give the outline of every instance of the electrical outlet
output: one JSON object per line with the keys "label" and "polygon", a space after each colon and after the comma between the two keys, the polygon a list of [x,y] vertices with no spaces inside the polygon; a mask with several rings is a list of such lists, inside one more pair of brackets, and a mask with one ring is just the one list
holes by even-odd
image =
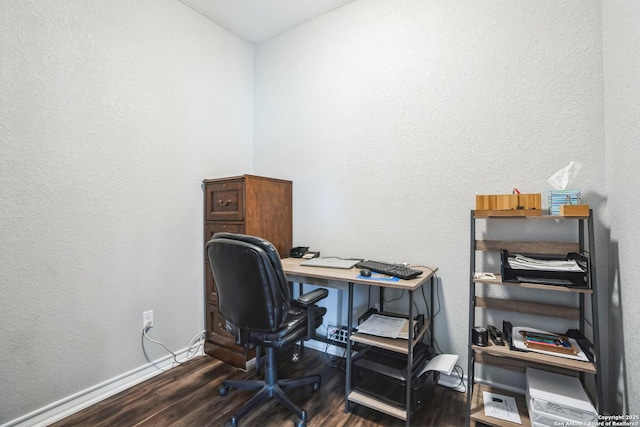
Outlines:
{"label": "electrical outlet", "polygon": [[153,309],[149,311],[143,312],[143,328],[151,328],[154,326],[153,319]]}
{"label": "electrical outlet", "polygon": [[327,334],[326,338],[331,340],[335,338],[337,335],[340,328],[339,328],[335,326],[327,326]]}
{"label": "electrical outlet", "polygon": [[347,341],[347,329],[343,327],[329,326],[327,328],[327,339],[333,341],[344,343],[348,342]]}

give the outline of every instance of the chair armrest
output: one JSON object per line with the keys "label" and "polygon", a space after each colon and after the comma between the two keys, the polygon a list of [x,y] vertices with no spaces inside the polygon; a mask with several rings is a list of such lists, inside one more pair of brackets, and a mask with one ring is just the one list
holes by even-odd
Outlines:
{"label": "chair armrest", "polygon": [[328,290],[323,288],[319,288],[298,297],[295,301],[304,306],[308,306],[314,304],[319,301],[327,297],[328,295]]}
{"label": "chair armrest", "polygon": [[307,310],[307,333],[306,340],[310,339],[314,336],[315,328],[315,315],[314,311],[316,307],[315,303],[327,297],[328,295],[328,290],[323,288],[319,288],[300,296],[296,299],[291,301],[293,304]]}

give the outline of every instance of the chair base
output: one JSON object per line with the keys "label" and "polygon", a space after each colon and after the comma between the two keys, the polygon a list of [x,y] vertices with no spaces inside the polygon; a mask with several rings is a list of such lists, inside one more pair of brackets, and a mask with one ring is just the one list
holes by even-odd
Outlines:
{"label": "chair base", "polygon": [[265,380],[225,380],[219,390],[219,394],[223,396],[227,394],[229,388],[235,388],[245,390],[259,390],[249,401],[232,416],[231,421],[231,427],[237,427],[238,421],[250,412],[258,407],[269,399],[274,399],[279,403],[297,416],[300,422],[293,424],[299,427],[306,427],[307,413],[294,403],[286,394],[284,390],[308,385],[312,385],[314,391],[319,390],[321,380],[319,375],[315,375],[299,378],[277,380],[277,364],[274,348],[266,348]]}

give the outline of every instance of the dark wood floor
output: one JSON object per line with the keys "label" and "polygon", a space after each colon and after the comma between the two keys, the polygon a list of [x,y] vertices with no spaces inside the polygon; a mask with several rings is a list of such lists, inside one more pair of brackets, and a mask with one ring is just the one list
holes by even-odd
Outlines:
{"label": "dark wood floor", "polygon": [[[255,379],[255,372],[244,372],[209,357],[199,357],[116,395],[54,424],[53,427],[82,426],[100,427],[125,426],[224,426],[229,420],[231,415],[251,397],[252,392],[231,389],[226,397],[219,396],[218,387],[224,379]],[[281,378],[317,374],[321,375],[322,383],[321,390],[313,392],[310,386],[289,391],[290,398],[309,413],[308,427],[343,427],[404,426],[405,422],[353,403],[351,413],[344,413],[344,370],[333,365],[325,353],[306,348],[299,362],[293,365],[286,357],[281,357],[279,363],[279,374]],[[438,385],[431,400],[413,417],[412,426],[458,427],[468,425],[466,414],[465,394]],[[296,417],[278,404],[272,401],[240,421],[240,426],[265,426],[269,427],[292,426]]]}

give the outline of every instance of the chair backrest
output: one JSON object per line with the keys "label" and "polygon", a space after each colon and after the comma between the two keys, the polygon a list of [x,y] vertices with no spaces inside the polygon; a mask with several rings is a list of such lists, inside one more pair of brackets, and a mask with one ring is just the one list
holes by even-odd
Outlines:
{"label": "chair backrest", "polygon": [[291,298],[290,289],[277,251],[271,243],[258,237],[228,233],[216,233],[206,245],[206,249],[217,290],[219,311],[225,318],[233,323],[236,328],[247,330],[274,331],[283,325],[287,315]]}

